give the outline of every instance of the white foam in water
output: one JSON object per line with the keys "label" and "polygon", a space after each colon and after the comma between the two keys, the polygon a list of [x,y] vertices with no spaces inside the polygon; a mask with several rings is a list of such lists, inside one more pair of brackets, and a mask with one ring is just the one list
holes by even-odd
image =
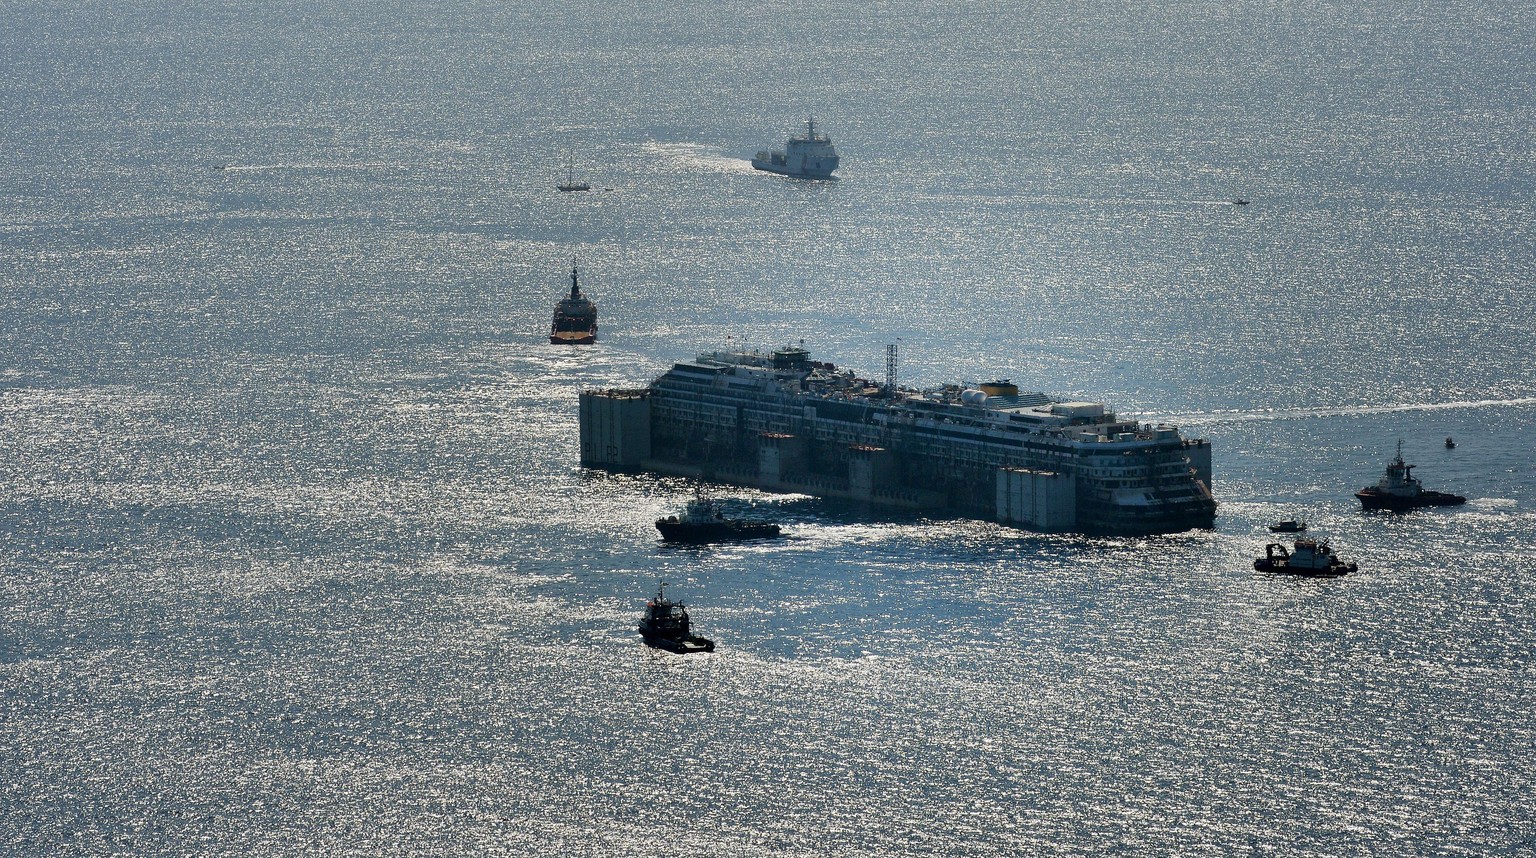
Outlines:
{"label": "white foam in water", "polygon": [[736,158],[720,154],[718,150],[702,144],[647,141],[639,149],[646,156],[656,158],[670,170],[745,173],[753,171],[748,158]]}

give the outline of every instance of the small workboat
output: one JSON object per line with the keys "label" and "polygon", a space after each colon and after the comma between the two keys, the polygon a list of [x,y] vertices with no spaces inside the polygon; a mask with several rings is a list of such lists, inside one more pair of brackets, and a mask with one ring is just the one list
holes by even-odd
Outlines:
{"label": "small workboat", "polygon": [[778,537],[781,531],[777,524],[725,518],[713,500],[706,497],[701,490],[696,488],[694,498],[688,502],[682,514],[669,516],[657,520],[655,524],[665,541],[700,544],[704,543]]}
{"label": "small workboat", "polygon": [[1299,520],[1282,520],[1269,525],[1269,531],[1277,533],[1290,533],[1305,532],[1307,529],[1307,522]]}
{"label": "small workboat", "polygon": [[1448,449],[1453,449],[1456,447],[1456,443],[1453,438],[1448,436],[1445,440],[1445,447]]}
{"label": "small workboat", "polygon": [[1259,571],[1300,575],[1314,577],[1338,577],[1358,570],[1355,562],[1346,562],[1337,557],[1327,543],[1309,539],[1296,539],[1293,551],[1278,543],[1271,543],[1266,546],[1266,557],[1254,560],[1254,568]]}
{"label": "small workboat", "polygon": [[682,654],[697,652],[714,652],[714,641],[692,634],[691,621],[684,603],[667,600],[664,591],[666,582],[660,582],[656,595],[646,602],[646,610],[640,621],[638,629],[645,642],[650,646]]}

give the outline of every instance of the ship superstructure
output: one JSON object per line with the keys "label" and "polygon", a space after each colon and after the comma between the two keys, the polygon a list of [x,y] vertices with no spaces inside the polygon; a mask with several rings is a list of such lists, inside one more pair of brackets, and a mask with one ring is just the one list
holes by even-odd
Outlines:
{"label": "ship superstructure", "polygon": [[754,169],[800,178],[821,179],[834,179],[832,173],[839,165],[839,157],[829,137],[816,129],[814,118],[808,118],[805,133],[791,136],[784,150],[764,150],[757,152],[751,163]]}
{"label": "ship superstructure", "polygon": [[676,364],[645,389],[588,391],[581,395],[581,455],[583,465],[684,475],[710,480],[997,520],[1038,530],[1144,534],[1212,526],[1217,505],[1211,493],[1211,446],[1203,440],[1184,438],[1176,427],[1121,420],[1099,403],[1061,400],[1021,390],[1010,381],[924,390],[897,387],[893,370],[883,385],[811,358],[802,347],[771,352],[713,352]]}

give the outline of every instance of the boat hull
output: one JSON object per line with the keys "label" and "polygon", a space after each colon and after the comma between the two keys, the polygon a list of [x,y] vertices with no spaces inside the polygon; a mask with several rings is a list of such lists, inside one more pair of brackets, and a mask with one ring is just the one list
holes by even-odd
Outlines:
{"label": "boat hull", "polygon": [[1356,497],[1360,500],[1363,509],[1369,511],[1374,510],[1405,511],[1418,508],[1461,505],[1467,501],[1465,497],[1448,493],[1427,491],[1411,496],[1403,496],[1366,489],[1356,493]]}
{"label": "boat hull", "polygon": [[1077,529],[1085,534],[1108,536],[1135,536],[1168,533],[1179,533],[1191,530],[1209,530],[1214,528],[1217,506],[1213,498],[1187,502],[1172,509],[1151,513],[1135,507],[1125,508],[1112,505],[1085,505],[1079,516],[1080,524]]}
{"label": "boat hull", "polygon": [[751,162],[752,167],[757,170],[794,178],[829,181],[836,181],[837,177],[832,174],[831,169],[822,171],[793,170],[786,166],[754,158]]}
{"label": "boat hull", "polygon": [[558,345],[579,345],[596,344],[596,331],[581,332],[577,331],[554,332],[550,336],[550,343]]}
{"label": "boat hull", "polygon": [[1258,571],[1279,574],[1288,574],[1309,577],[1339,577],[1357,571],[1357,563],[1336,563],[1323,567],[1293,566],[1282,559],[1273,560],[1265,558],[1261,558],[1254,561],[1254,568]]}
{"label": "boat hull", "polygon": [[713,652],[715,648],[714,641],[692,634],[680,637],[673,637],[651,631],[642,625],[639,630],[643,640],[646,644],[654,648],[661,649],[680,654],[685,654],[701,652]]}
{"label": "boat hull", "polygon": [[782,534],[779,526],[771,523],[758,523],[734,521],[725,521],[694,523],[665,519],[658,519],[655,524],[664,541],[691,544],[701,544],[726,541],[737,541],[778,537]]}

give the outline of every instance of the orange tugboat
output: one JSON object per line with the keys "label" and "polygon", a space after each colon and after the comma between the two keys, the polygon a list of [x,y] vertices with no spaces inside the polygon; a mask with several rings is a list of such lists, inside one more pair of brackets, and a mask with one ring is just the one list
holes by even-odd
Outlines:
{"label": "orange tugboat", "polygon": [[558,301],[555,305],[549,343],[574,345],[595,343],[597,331],[597,305],[581,294],[578,282],[578,270],[574,265],[571,271],[571,286],[569,296]]}

